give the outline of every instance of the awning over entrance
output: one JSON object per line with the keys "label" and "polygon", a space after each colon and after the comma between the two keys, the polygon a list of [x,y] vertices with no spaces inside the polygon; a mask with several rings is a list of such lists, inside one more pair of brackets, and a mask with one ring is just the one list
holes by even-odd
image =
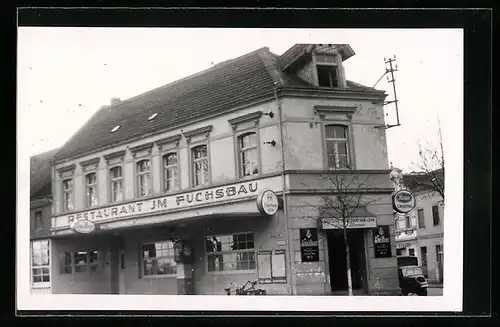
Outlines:
{"label": "awning over entrance", "polygon": [[[350,229],[355,228],[376,228],[377,224],[376,216],[370,212],[363,206],[354,209],[345,222],[347,224],[346,227]],[[321,218],[321,229],[339,229],[343,228],[344,222],[340,215],[336,210],[332,209],[327,209],[322,211]]]}

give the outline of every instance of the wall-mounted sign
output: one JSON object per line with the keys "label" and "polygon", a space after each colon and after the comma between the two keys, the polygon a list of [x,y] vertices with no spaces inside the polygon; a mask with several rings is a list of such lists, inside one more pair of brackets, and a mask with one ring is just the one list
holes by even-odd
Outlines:
{"label": "wall-mounted sign", "polygon": [[[268,178],[201,190],[193,192],[188,192],[175,195],[165,196],[159,197],[117,205],[65,215],[54,217],[52,223],[52,228],[62,228],[69,227],[72,222],[81,219],[86,219],[94,222],[121,219],[132,218],[139,215],[156,214],[166,213],[183,209],[189,209],[198,206],[206,205],[210,204],[223,203],[234,200],[243,200],[250,197],[256,197],[262,192],[268,189],[278,190],[281,184],[279,176]],[[263,202],[266,212],[272,213],[275,208],[276,200],[275,202],[276,194],[272,191],[264,193]]]}
{"label": "wall-mounted sign", "polygon": [[416,203],[415,198],[411,192],[407,190],[400,190],[395,193],[394,193],[392,197],[393,207],[394,210],[400,213],[408,213],[415,208]]}
{"label": "wall-mounted sign", "polygon": [[274,250],[270,251],[258,251],[258,279],[259,283],[263,284],[276,283],[286,283],[286,271],[285,250]]}
{"label": "wall-mounted sign", "polygon": [[278,210],[278,199],[276,195],[272,190],[266,189],[260,193],[257,199],[257,205],[260,212],[265,215],[271,216],[275,214]]}
{"label": "wall-mounted sign", "polygon": [[373,237],[375,256],[377,258],[392,257],[391,246],[390,231],[389,226],[378,226],[373,232]]}
{"label": "wall-mounted sign", "polygon": [[[377,222],[376,217],[351,217],[346,219],[346,224],[347,224],[346,228],[352,229],[357,228],[374,228],[377,226]],[[341,218],[322,218],[322,229],[343,229],[343,222]]]}
{"label": "wall-mounted sign", "polygon": [[319,261],[319,256],[318,235],[317,228],[308,228],[304,229],[300,229],[300,238],[301,260],[303,262],[315,262]]}
{"label": "wall-mounted sign", "polygon": [[94,231],[95,229],[95,225],[92,221],[84,219],[80,219],[80,220],[75,221],[71,224],[71,228],[75,231],[79,233],[90,233]]}

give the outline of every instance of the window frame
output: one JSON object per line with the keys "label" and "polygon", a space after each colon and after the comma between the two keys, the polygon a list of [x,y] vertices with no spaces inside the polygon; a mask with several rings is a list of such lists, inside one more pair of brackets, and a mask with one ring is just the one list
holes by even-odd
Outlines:
{"label": "window frame", "polygon": [[[327,170],[345,170],[354,169],[354,165],[352,153],[352,127],[351,129],[352,124],[344,122],[325,121],[323,125],[323,144],[324,160],[325,166]],[[347,160],[347,167],[332,167],[329,165],[328,142],[345,142],[347,150],[346,158]],[[331,138],[327,137],[327,127],[341,127],[345,128],[346,138]],[[340,163],[340,156],[334,159]]]}
{"label": "window frame", "polygon": [[[180,172],[180,163],[179,165],[180,157],[178,147],[174,149],[169,149],[164,151],[161,155],[161,178],[162,184],[161,188],[163,193],[166,193],[178,191],[181,189]],[[166,188],[166,181],[167,183],[166,175],[166,171],[171,169],[175,169],[176,175],[174,187],[169,189]],[[175,155],[176,161],[175,165],[166,166],[165,163],[168,157],[174,155]]]}
{"label": "window frame", "polygon": [[[259,134],[257,128],[253,128],[245,130],[235,133],[236,146],[236,150],[237,172],[239,178],[249,178],[261,175],[262,173],[261,157],[260,150],[261,152],[260,143],[260,139]],[[244,152],[248,152],[250,151],[255,151],[256,156],[255,161],[258,170],[257,173],[252,173],[248,175],[244,175],[243,170],[243,163],[242,156]],[[243,138],[250,135],[254,135],[255,139],[255,144],[247,148],[243,149],[241,144]]]}
{"label": "window frame", "polygon": [[[109,189],[109,202],[112,203],[119,203],[125,200],[124,176],[124,169],[123,165],[120,163],[108,167]],[[113,186],[115,182],[116,182],[119,181],[121,186],[122,199],[121,200],[117,200],[113,198]],[[117,177],[113,178],[112,171],[113,170],[117,168],[120,168],[121,173],[120,177]]]}
{"label": "window frame", "polygon": [[[75,204],[74,183],[74,178],[72,175],[71,177],[67,177],[61,180],[62,191],[62,195],[61,208],[63,213],[66,212],[70,212],[75,210]],[[68,197],[67,195],[68,200],[70,200],[72,208],[69,208],[66,201],[66,194],[67,194],[69,193]],[[65,189],[65,182],[68,182],[67,181],[71,182],[71,188],[67,189],[66,187]]]}
{"label": "window frame", "polygon": [[[91,208],[99,206],[98,187],[98,177],[97,170],[91,170],[89,171],[84,173],[83,177],[84,183],[84,202],[85,208]],[[95,175],[95,181],[90,187],[93,187],[94,191],[93,194],[95,198],[96,202],[95,205],[92,205],[92,201],[89,197],[88,189],[89,189],[89,185],[87,182],[88,175]]]}
{"label": "window frame", "polygon": [[[43,215],[43,211],[41,210],[36,210],[34,213],[34,224],[33,228],[35,232],[38,232],[44,229]],[[39,215],[39,216],[37,215],[38,213]]]}
{"label": "window frame", "polygon": [[[152,170],[152,158],[149,156],[145,157],[143,157],[139,158],[134,161],[135,181],[135,194],[136,198],[143,198],[148,197],[153,195],[153,191]],[[140,181],[139,183],[140,176],[144,176],[142,175],[146,175],[148,176],[149,184],[149,193],[142,195],[140,193]],[[144,161],[148,161],[149,168],[147,172],[140,172],[139,169],[139,164]]]}
{"label": "window frame", "polygon": [[[339,69],[337,64],[330,63],[326,62],[322,62],[320,63],[316,62],[315,66],[316,70],[317,82],[318,87],[334,89],[340,88],[340,74]],[[320,85],[320,81],[319,72],[320,69],[325,69],[327,68],[331,69],[335,71],[335,79],[336,85],[333,84],[332,74],[329,70],[328,72],[329,86],[324,85]]]}
{"label": "window frame", "polygon": [[[242,232],[206,235],[203,237],[204,249],[205,268],[205,272],[210,275],[238,274],[254,273],[257,272],[257,260],[258,262],[257,253],[256,240],[255,236],[255,232],[251,231],[246,231]],[[253,269],[243,269],[225,270],[219,271],[215,270],[213,271],[209,271],[209,257],[215,255],[233,254],[234,253],[253,253],[255,265]],[[251,234],[253,238],[253,243],[254,245],[252,249],[236,250],[226,251],[228,250],[223,250],[215,252],[208,252],[206,245],[206,239],[208,238],[229,236],[242,235],[247,235]]]}
{"label": "window frame", "polygon": [[[30,243],[30,283],[32,288],[47,288],[51,287],[52,278],[52,274],[51,263],[52,263],[51,256],[51,239],[39,239],[37,240],[32,240]],[[48,265],[40,265],[34,266],[33,262],[34,254],[34,243],[41,243],[43,242],[47,242],[47,249]],[[48,269],[48,273],[49,281],[47,282],[41,281],[43,282],[34,282],[34,269]],[[47,275],[42,273],[41,276]]]}
{"label": "window frame", "polygon": [[[206,142],[193,143],[195,144],[190,145],[189,149],[190,165],[189,164],[190,170],[190,185],[194,188],[199,187],[203,187],[207,186],[211,184],[211,168],[209,148],[209,144],[210,143]],[[206,182],[202,184],[195,184],[195,166],[196,162],[199,162],[204,159],[194,159],[194,153],[193,153],[195,149],[203,146],[205,147],[206,157],[203,158],[207,160],[207,169]]]}
{"label": "window frame", "polygon": [[[425,219],[425,212],[423,208],[418,208],[417,211],[417,216],[418,228],[420,229],[424,229],[426,228]],[[420,215],[421,212],[421,217]]]}
{"label": "window frame", "polygon": [[[174,240],[162,239],[160,240],[156,240],[144,242],[139,245],[139,277],[143,279],[168,278],[177,277],[177,262],[175,262]],[[159,256],[161,257],[155,256],[150,260],[156,260],[164,258],[172,258],[172,261],[176,264],[172,267],[174,267],[174,271],[167,274],[159,274],[147,275],[145,274],[144,265],[145,260],[144,255],[143,247],[146,245],[151,245],[151,244],[155,246],[155,252],[157,243],[166,243],[171,244],[171,248],[168,249],[171,250],[172,254],[171,256]]]}
{"label": "window frame", "polygon": [[[433,227],[439,226],[441,223],[441,219],[439,211],[439,205],[436,204],[431,207],[433,222]],[[437,224],[436,221],[436,216],[437,218]],[[436,210],[433,209],[435,208]]]}

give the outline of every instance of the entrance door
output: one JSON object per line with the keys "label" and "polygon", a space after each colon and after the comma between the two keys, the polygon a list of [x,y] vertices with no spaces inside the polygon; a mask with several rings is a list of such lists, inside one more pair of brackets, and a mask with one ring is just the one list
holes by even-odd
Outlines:
{"label": "entrance door", "polygon": [[[332,292],[348,290],[347,271],[345,255],[345,247],[343,235],[343,232],[339,230],[335,230],[327,232],[330,279]],[[347,236],[350,249],[350,255],[351,271],[353,290],[361,290],[365,289],[366,264],[364,242],[364,230],[360,229],[348,230]]]}

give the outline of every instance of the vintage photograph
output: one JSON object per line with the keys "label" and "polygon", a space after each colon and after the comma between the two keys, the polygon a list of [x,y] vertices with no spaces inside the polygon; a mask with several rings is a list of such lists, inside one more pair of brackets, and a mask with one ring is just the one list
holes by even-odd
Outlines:
{"label": "vintage photograph", "polygon": [[20,128],[25,132],[17,145],[29,159],[29,215],[18,215],[17,222],[30,238],[17,240],[25,250],[19,264],[29,295],[201,295],[224,296],[226,301],[243,296],[303,296],[327,298],[372,297],[443,297],[451,285],[445,282],[462,265],[451,256],[461,256],[461,247],[451,244],[462,237],[448,221],[461,225],[461,217],[450,216],[445,200],[445,180],[461,172],[449,165],[462,165],[453,144],[462,123],[463,40],[462,30],[335,30],[54,27],[18,27],[18,113]]}

